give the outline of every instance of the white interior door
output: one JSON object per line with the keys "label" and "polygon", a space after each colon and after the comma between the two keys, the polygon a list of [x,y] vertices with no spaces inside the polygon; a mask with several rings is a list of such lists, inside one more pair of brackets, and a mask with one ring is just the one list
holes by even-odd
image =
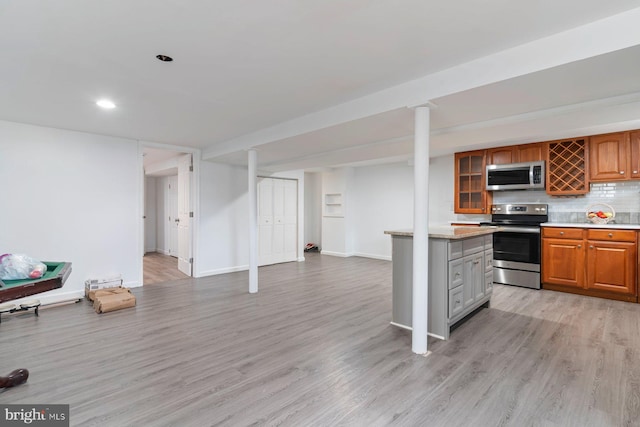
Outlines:
{"label": "white interior door", "polygon": [[273,236],[273,179],[267,178],[258,178],[257,190],[258,208],[258,264],[263,265],[272,264],[271,244]]}
{"label": "white interior door", "polygon": [[287,261],[292,261],[297,260],[297,237],[298,225],[297,220],[298,202],[297,198],[298,190],[298,180],[283,180],[283,213],[282,222],[283,226],[282,230],[283,234],[283,258]]}
{"label": "white interior door", "polygon": [[297,181],[293,180],[270,178],[259,178],[258,183],[258,265],[265,265],[297,260]]}
{"label": "white interior door", "polygon": [[191,154],[187,154],[180,157],[178,164],[178,260],[178,267],[180,271],[190,276],[192,275],[192,261],[190,235],[191,237],[191,216],[190,193],[192,170],[192,159]]}
{"label": "white interior door", "polygon": [[172,256],[177,257],[178,255],[178,227],[179,223],[178,218],[178,191],[177,176],[171,176],[167,178],[168,192],[168,232],[167,253]]}

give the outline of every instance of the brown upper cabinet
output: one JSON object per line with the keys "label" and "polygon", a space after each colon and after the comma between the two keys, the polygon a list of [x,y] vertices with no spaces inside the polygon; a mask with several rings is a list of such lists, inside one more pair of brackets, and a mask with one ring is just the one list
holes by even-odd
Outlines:
{"label": "brown upper cabinet", "polygon": [[516,156],[517,158],[517,152],[514,146],[508,146],[506,147],[493,148],[487,150],[487,157],[486,164],[490,165],[493,164],[502,164],[517,163]]}
{"label": "brown upper cabinet", "polygon": [[455,172],[454,181],[455,190],[454,213],[476,213],[481,214],[489,212],[489,206],[491,203],[491,194],[486,189],[485,179],[486,153],[485,149],[477,151],[465,152],[455,154]]}
{"label": "brown upper cabinet", "polygon": [[636,179],[640,179],[640,131],[631,131],[630,134],[630,163],[631,178]]}
{"label": "brown upper cabinet", "polygon": [[640,180],[640,130],[629,131],[561,140],[501,147],[455,154],[455,194],[454,213],[488,213],[493,193],[485,190],[485,179],[484,170],[487,164],[503,164],[542,161],[546,161],[546,193],[553,196],[572,196],[586,194],[590,191],[589,182],[605,182],[625,180]]}
{"label": "brown upper cabinet", "polygon": [[590,177],[592,181],[610,181],[621,180],[640,179],[640,131],[633,131],[629,132],[621,132],[602,135],[597,135],[590,138],[591,173]]}
{"label": "brown upper cabinet", "polygon": [[544,145],[543,143],[530,143],[532,144],[527,144],[516,146],[518,162],[532,162],[545,160]]}
{"label": "brown upper cabinet", "polygon": [[542,143],[534,143],[532,144],[527,144],[514,146],[510,146],[488,149],[486,164],[504,164],[526,162],[540,161],[544,160],[543,145]]}

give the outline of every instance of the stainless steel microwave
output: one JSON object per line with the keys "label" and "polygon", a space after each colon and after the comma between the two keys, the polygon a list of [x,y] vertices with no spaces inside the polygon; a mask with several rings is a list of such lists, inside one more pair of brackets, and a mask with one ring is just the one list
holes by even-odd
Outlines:
{"label": "stainless steel microwave", "polygon": [[545,161],[531,162],[495,165],[486,165],[486,189],[492,191],[515,190],[532,190],[545,188]]}

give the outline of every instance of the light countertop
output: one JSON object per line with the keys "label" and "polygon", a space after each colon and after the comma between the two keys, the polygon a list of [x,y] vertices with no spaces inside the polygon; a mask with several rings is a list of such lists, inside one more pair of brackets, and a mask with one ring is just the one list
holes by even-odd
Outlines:
{"label": "light countertop", "polygon": [[604,224],[596,224],[584,222],[580,223],[569,223],[551,222],[541,223],[541,227],[563,227],[586,228],[616,229],[625,229],[640,230],[640,224],[618,224],[614,223]]}
{"label": "light countertop", "polygon": [[[439,226],[429,226],[429,238],[456,239],[461,239],[492,234],[499,229],[499,227],[485,226],[478,227],[478,226],[467,227],[461,226],[450,226],[443,225]],[[406,230],[398,230],[384,231],[384,233],[394,236],[398,236],[413,237],[413,230],[408,229]]]}

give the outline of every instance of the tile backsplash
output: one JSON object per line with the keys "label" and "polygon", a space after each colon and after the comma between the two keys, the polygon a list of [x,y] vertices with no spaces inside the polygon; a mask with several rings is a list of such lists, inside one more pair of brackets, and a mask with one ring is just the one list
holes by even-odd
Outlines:
{"label": "tile backsplash", "polygon": [[624,181],[626,182],[602,183],[592,183],[590,192],[583,196],[561,197],[550,196],[543,191],[506,191],[493,193],[493,203],[497,204],[510,203],[544,203],[549,205],[549,220],[555,222],[585,222],[585,212],[590,205],[601,203],[605,203],[613,207],[616,213],[615,223],[640,223],[640,181]]}

